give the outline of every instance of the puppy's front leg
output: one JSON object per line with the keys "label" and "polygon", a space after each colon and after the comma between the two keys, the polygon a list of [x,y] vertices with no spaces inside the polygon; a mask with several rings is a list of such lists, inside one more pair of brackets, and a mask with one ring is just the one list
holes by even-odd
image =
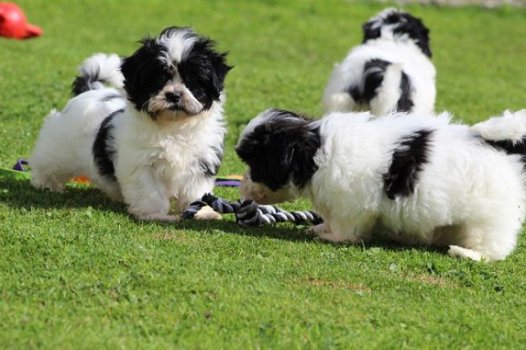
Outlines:
{"label": "puppy's front leg", "polygon": [[[192,202],[200,200],[204,194],[213,192],[213,190],[215,179],[205,176],[199,177],[198,175],[187,182],[187,186],[182,189],[178,195],[178,198],[176,208],[176,212],[179,213],[183,212]],[[221,215],[208,206],[203,206],[193,217],[193,219],[200,220],[217,220],[222,219]]]}
{"label": "puppy's front leg", "polygon": [[368,240],[370,237],[370,230],[371,226],[370,220],[363,218],[357,218],[352,224],[348,222],[343,223],[336,220],[332,220],[325,223],[325,231],[321,231],[318,233],[318,237],[323,240],[336,243],[339,242],[346,242],[357,243]]}
{"label": "puppy's front leg", "polygon": [[313,234],[317,236],[319,236],[323,234],[329,234],[331,233],[329,224],[325,222],[311,227],[306,230],[306,233],[309,234]]}
{"label": "puppy's front leg", "polygon": [[177,216],[168,214],[170,209],[169,194],[165,184],[155,177],[148,168],[137,170],[132,174],[124,178],[120,177],[119,180],[124,201],[128,206],[128,212],[133,215],[138,219],[152,221],[172,222],[178,220]]}

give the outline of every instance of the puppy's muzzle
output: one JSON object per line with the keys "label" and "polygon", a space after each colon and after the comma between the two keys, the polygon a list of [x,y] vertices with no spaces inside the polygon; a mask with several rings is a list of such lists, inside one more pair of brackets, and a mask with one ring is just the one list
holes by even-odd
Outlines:
{"label": "puppy's muzzle", "polygon": [[166,92],[165,97],[166,100],[171,103],[176,104],[179,102],[181,95],[177,92]]}

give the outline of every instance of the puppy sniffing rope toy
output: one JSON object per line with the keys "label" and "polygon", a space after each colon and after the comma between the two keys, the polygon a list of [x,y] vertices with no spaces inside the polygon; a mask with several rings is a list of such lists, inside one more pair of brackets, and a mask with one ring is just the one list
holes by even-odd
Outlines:
{"label": "puppy sniffing rope toy", "polygon": [[201,200],[191,203],[189,207],[183,212],[182,217],[185,219],[190,219],[203,207],[208,205],[214,209],[217,213],[231,213],[235,214],[236,222],[244,225],[253,226],[269,225],[278,222],[291,222],[304,225],[316,225],[322,223],[323,219],[317,214],[311,211],[295,211],[291,212],[285,211],[275,206],[269,205],[259,205],[252,201],[237,202],[230,202],[224,199],[217,197],[210,193],[206,193]]}

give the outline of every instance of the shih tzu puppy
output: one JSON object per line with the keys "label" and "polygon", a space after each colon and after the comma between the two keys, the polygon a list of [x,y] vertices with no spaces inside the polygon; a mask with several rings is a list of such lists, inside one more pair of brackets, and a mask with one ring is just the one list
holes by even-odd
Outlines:
{"label": "shih tzu puppy", "polygon": [[381,12],[363,25],[363,40],[362,44],[353,48],[343,62],[335,67],[324,92],[323,103],[326,112],[337,111],[369,111],[378,116],[396,111],[401,112],[431,113],[434,109],[436,91],[435,84],[436,71],[431,60],[432,53],[430,47],[429,31],[421,20],[406,12],[391,8]]}
{"label": "shih tzu puppy", "polygon": [[251,121],[242,132],[236,148],[237,153],[249,169],[242,187],[242,197],[264,204],[291,200],[300,196],[308,198],[317,212],[323,217],[324,223],[314,227],[314,232],[322,239],[334,242],[346,241],[357,242],[369,239],[373,232],[384,233],[401,243],[448,246],[450,256],[492,261],[504,259],[514,250],[525,216],[526,109],[513,114],[509,112],[471,127],[452,123],[447,112],[440,115],[394,113],[381,117],[374,117],[370,112],[352,113],[332,113],[320,120],[313,121],[287,111],[267,110]]}
{"label": "shih tzu puppy", "polygon": [[32,185],[37,188],[47,188],[53,191],[61,191],[72,176],[85,175],[102,190],[115,200],[122,200],[128,207],[128,211],[138,219],[168,221],[176,220],[178,216],[170,214],[170,198],[177,198],[176,213],[181,212],[187,205],[211,190],[223,156],[223,142],[226,131],[223,116],[223,105],[225,100],[224,81],[230,68],[226,63],[226,54],[216,52],[213,41],[197,34],[189,28],[170,27],[161,32],[158,37],[144,39],[140,48],[132,55],[122,60],[116,55],[96,55],[87,60],[81,68],[81,75],[73,82],[73,91],[76,96],[70,100],[62,111],[52,111],[45,121],[30,160],[32,171]]}

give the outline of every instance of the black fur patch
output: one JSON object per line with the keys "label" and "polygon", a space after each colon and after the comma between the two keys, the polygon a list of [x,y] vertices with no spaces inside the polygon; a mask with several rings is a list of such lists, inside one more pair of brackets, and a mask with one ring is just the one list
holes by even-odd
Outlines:
{"label": "black fur patch", "polygon": [[384,19],[373,19],[367,22],[362,26],[363,34],[363,43],[379,38],[381,35],[381,28],[385,25],[395,25],[393,32],[398,35],[407,34],[412,39],[425,55],[431,58],[432,54],[430,47],[429,29],[423,24],[422,20],[405,12],[393,11]]}
{"label": "black fur patch", "polygon": [[314,127],[311,120],[291,112],[280,110],[272,110],[270,117],[243,138],[236,149],[237,155],[249,166],[251,178],[254,182],[262,183],[274,191],[283,187],[291,180],[298,188],[303,188],[312,177],[317,168],[313,158],[321,143],[319,128]]}
{"label": "black fur patch", "polygon": [[121,68],[124,78],[124,87],[128,94],[130,100],[138,110],[145,110],[150,98],[157,95],[174,75],[175,71],[171,65],[175,65],[184,83],[198,101],[207,109],[218,99],[223,88],[224,81],[227,73],[232,68],[226,64],[226,53],[218,53],[214,51],[214,42],[207,38],[199,36],[186,28],[172,27],[166,29],[160,34],[169,36],[179,30],[187,30],[186,38],[195,40],[191,49],[182,58],[182,62],[171,62],[167,64],[161,61],[160,58],[166,56],[167,47],[159,43],[155,39],[147,38],[141,41],[142,45],[133,55],[123,60]]}
{"label": "black fur patch", "polygon": [[157,94],[165,85],[172,76],[172,74],[164,64],[159,60],[166,48],[156,43],[154,39],[147,38],[141,41],[142,45],[132,56],[124,59],[121,66],[121,70],[124,76],[124,88],[128,94],[128,98],[135,106],[137,110],[145,110],[149,99]]}
{"label": "black fur patch", "polygon": [[113,137],[112,133],[113,127],[111,122],[115,116],[125,111],[123,110],[117,110],[104,119],[100,126],[96,137],[94,141],[92,150],[95,164],[100,175],[116,182],[115,171],[113,161],[115,153],[115,150],[110,147],[109,142]]}
{"label": "black fur patch", "polygon": [[418,175],[424,165],[428,160],[429,145],[432,134],[432,130],[420,130],[403,138],[393,153],[392,162],[387,173],[383,175],[385,193],[389,199],[394,199],[398,196],[407,196],[414,192],[415,184],[418,179]]}
{"label": "black fur patch", "polygon": [[376,91],[383,81],[386,69],[392,63],[379,59],[374,59],[367,62],[364,67],[364,88],[362,94],[362,99],[368,103],[376,96]]}
{"label": "black fur patch", "polygon": [[179,72],[185,84],[195,97],[203,104],[205,109],[209,109],[213,102],[219,99],[220,94],[224,87],[224,80],[231,67],[226,64],[226,53],[217,53],[213,50],[214,42],[207,38],[200,37],[194,44],[191,51],[183,57],[182,61],[177,66]]}
{"label": "black fur patch", "polygon": [[491,146],[498,149],[503,150],[508,154],[518,155],[522,156],[521,160],[526,164],[526,138],[524,138],[518,142],[513,142],[510,140],[499,140],[497,141],[484,139],[485,142]]}
{"label": "black fur patch", "polygon": [[376,21],[369,21],[362,25],[363,37],[362,43],[364,43],[368,41],[369,40],[373,40],[379,38],[381,35],[381,27],[376,25],[375,27],[375,25]]}
{"label": "black fur patch", "polygon": [[73,82],[71,87],[72,89],[72,94],[73,96],[77,96],[83,93],[92,89],[92,84],[97,81],[98,81],[104,84],[105,82],[104,80],[100,80],[98,74],[98,72],[95,76],[87,75],[77,76]]}

